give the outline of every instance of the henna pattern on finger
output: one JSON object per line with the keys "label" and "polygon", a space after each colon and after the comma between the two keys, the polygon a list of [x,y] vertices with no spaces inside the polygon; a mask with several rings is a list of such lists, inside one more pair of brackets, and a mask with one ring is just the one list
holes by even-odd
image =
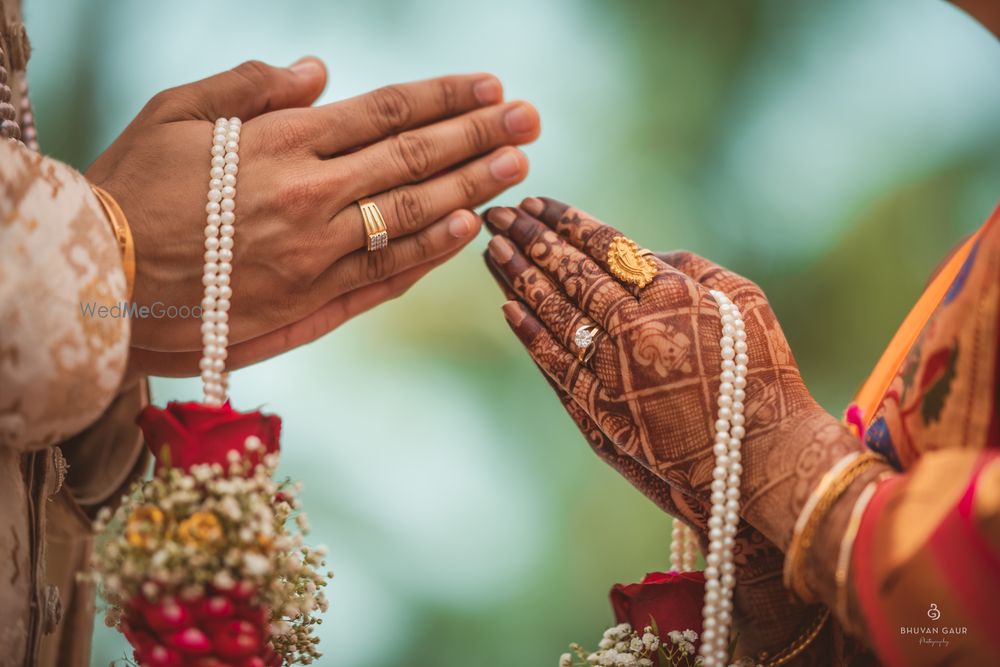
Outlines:
{"label": "henna pattern on finger", "polygon": [[[739,386],[735,399],[744,401],[743,476],[744,522],[738,530],[736,556],[739,572],[739,600],[734,611],[738,626],[750,629],[746,647],[773,649],[792,639],[811,610],[792,600],[781,579],[782,554],[793,524],[806,498],[835,460],[861,445],[815,403],[803,382],[778,320],[761,290],[749,280],[693,255],[676,254],[660,259],[664,268],[627,308],[619,309],[610,341],[618,354],[607,355],[595,370],[602,389],[578,404],[614,447],[614,456],[632,458],[634,465],[617,460],[612,464],[624,475],[640,480],[651,473],[684,498],[692,499],[683,510],[708,506],[714,460],[711,448],[720,377],[719,314],[707,289],[723,289],[740,308],[747,336],[739,345],[740,357],[733,362],[749,366],[745,386]],[[618,232],[567,206],[555,221],[546,219],[548,230],[535,233],[525,255],[578,301],[593,309],[606,285],[621,292],[623,287],[606,273],[602,257],[607,244]],[[807,665],[819,654],[833,630],[827,630],[802,660]],[[547,203],[543,215],[550,216],[552,205]],[[679,502],[669,504],[680,511]]]}

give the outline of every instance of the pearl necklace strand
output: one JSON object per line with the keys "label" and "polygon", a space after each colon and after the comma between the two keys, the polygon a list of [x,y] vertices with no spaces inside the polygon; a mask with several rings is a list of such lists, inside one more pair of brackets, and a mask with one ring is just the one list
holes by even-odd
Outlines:
{"label": "pearl necklace strand", "polygon": [[728,661],[733,607],[732,598],[735,582],[733,556],[736,532],[740,519],[741,444],[745,433],[744,404],[748,358],[744,323],[739,310],[724,293],[714,290],[710,293],[719,305],[722,327],[720,384],[715,438],[713,449],[716,461],[711,488],[711,515],[708,522],[708,548],[706,559],[703,622],[700,651],[704,667],[724,667]]}
{"label": "pearl necklace strand", "polygon": [[227,119],[221,117],[215,122],[209,186],[206,208],[205,245],[203,278],[204,294],[202,302],[202,335],[203,353],[200,363],[204,392],[204,404],[218,406],[225,402],[228,388],[228,375],[225,371],[229,331],[228,316],[232,294],[230,283],[232,268],[235,222],[236,177],[238,172],[241,120],[235,117]]}
{"label": "pearl necklace strand", "polygon": [[[719,305],[722,329],[720,385],[713,451],[716,460],[711,488],[711,513],[708,523],[708,551],[706,556],[705,591],[700,652],[703,667],[723,667],[728,663],[732,618],[732,596],[735,583],[735,569],[733,558],[736,531],[739,523],[740,482],[743,469],[741,461],[741,446],[745,431],[744,405],[748,357],[744,322],[736,305],[722,292],[714,290],[710,293]],[[675,571],[692,571],[695,567],[698,545],[697,537],[693,530],[675,518],[673,524],[671,547],[671,569]]]}

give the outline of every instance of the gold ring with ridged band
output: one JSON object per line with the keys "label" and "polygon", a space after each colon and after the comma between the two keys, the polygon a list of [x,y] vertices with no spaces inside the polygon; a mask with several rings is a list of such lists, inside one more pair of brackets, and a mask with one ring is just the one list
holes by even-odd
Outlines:
{"label": "gold ring with ridged band", "polygon": [[386,225],[383,217],[378,207],[374,201],[370,199],[362,199],[357,202],[360,208],[368,238],[368,244],[367,248],[369,252],[379,251],[385,248],[388,243],[388,234]]}

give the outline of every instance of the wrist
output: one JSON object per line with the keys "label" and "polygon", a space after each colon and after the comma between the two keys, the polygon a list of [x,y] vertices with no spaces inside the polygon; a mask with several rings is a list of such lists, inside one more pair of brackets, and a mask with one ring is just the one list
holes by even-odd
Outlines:
{"label": "wrist", "polygon": [[851,453],[867,451],[864,445],[834,417],[817,405],[787,418],[777,427],[753,440],[747,451],[745,464],[749,473],[745,487],[744,517],[783,552],[787,552],[795,530],[796,521],[812,494],[828,471],[839,461]]}

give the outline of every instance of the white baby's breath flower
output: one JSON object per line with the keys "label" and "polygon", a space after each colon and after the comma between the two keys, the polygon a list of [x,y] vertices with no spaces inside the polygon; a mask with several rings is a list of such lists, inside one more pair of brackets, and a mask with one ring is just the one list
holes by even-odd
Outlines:
{"label": "white baby's breath flower", "polygon": [[598,648],[603,650],[607,650],[612,648],[615,643],[613,639],[609,637],[603,637],[598,644]]}
{"label": "white baby's breath flower", "polygon": [[563,653],[559,659],[559,667],[572,667],[572,655],[569,653]]}
{"label": "white baby's breath flower", "polygon": [[685,640],[689,642],[693,642],[697,640],[698,634],[694,631],[690,629],[685,629],[682,634]]}
{"label": "white baby's breath flower", "polygon": [[220,570],[213,578],[213,585],[223,591],[230,590],[235,584],[235,580],[229,572],[225,570]]}
{"label": "white baby's breath flower", "polygon": [[239,503],[233,496],[226,496],[218,503],[218,509],[220,513],[234,521],[239,521],[242,517],[242,511]]}
{"label": "white baby's breath flower", "polygon": [[253,552],[244,554],[243,558],[244,564],[244,572],[251,576],[258,577],[262,577],[270,572],[270,563],[269,559],[262,555]]}

